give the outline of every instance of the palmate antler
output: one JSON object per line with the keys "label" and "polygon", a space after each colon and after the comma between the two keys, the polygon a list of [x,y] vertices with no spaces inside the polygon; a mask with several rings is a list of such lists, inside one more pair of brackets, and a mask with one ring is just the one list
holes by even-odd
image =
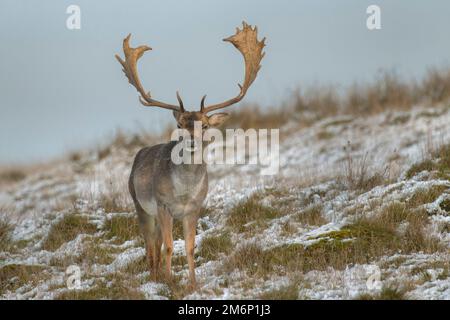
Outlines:
{"label": "palmate antler", "polygon": [[132,48],[129,46],[129,42],[131,35],[130,33],[123,41],[123,49],[125,57],[125,60],[122,60],[119,55],[115,55],[116,59],[120,62],[123,67],[123,71],[128,79],[131,85],[135,87],[140,94],[139,101],[145,106],[152,106],[159,107],[176,111],[180,112],[184,112],[183,103],[180,96],[178,92],[176,93],[179,106],[169,104],[152,99],[150,92],[146,92],[143,88],[138,75],[137,68],[137,61],[141,58],[145,51],[152,50],[151,48],[145,45],[140,46],[136,48]]}
{"label": "palmate antler", "polygon": [[206,113],[233,105],[241,100],[245,95],[248,89],[255,79],[259,70],[261,67],[260,63],[265,54],[262,51],[265,45],[265,37],[259,42],[257,38],[257,26],[253,28],[245,22],[243,22],[243,29],[236,28],[236,34],[230,37],[223,39],[225,41],[230,42],[240,51],[244,58],[245,66],[245,76],[243,84],[238,84],[240,92],[237,96],[224,102],[205,107],[204,104],[206,96],[203,97],[201,101],[201,112]]}

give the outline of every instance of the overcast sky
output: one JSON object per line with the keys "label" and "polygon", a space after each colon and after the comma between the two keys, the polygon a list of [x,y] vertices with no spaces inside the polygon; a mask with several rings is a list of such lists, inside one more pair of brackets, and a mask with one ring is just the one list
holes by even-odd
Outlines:
{"label": "overcast sky", "polygon": [[[113,55],[121,52],[122,38],[132,32],[132,45],[147,44],[154,48],[140,60],[139,69],[144,86],[158,99],[175,104],[175,91],[180,90],[186,106],[197,108],[202,94],[208,94],[208,102],[217,102],[236,95],[237,87],[243,76],[242,58],[235,48],[221,39],[232,34],[242,20],[258,25],[260,34],[267,37],[266,56],[261,70],[246,98],[246,102],[257,102],[264,106],[278,105],[292,89],[317,83],[347,84],[373,78],[379,68],[394,69],[403,76],[419,78],[429,66],[448,66],[450,57],[450,1],[394,0],[385,1],[345,0],[333,1],[251,0],[132,1],[79,1],[46,0],[42,1],[0,0],[0,163],[43,160],[83,146],[93,146],[105,140],[118,127],[133,131],[139,126],[156,131],[160,130],[172,119],[169,111],[142,108],[137,100],[137,93],[128,83]],[[371,3],[381,6],[381,30],[369,31],[366,27],[366,9]],[[71,3],[81,7],[81,30],[67,30],[66,25],[66,9]]]}

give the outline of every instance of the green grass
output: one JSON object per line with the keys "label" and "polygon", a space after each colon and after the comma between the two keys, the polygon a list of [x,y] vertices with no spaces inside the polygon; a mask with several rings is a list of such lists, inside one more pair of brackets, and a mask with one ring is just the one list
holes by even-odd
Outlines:
{"label": "green grass", "polygon": [[97,228],[94,224],[90,223],[87,217],[76,214],[69,214],[64,216],[61,220],[51,226],[50,230],[47,236],[42,245],[42,249],[52,251],[58,249],[61,245],[74,239],[80,234],[92,234],[96,232]]}

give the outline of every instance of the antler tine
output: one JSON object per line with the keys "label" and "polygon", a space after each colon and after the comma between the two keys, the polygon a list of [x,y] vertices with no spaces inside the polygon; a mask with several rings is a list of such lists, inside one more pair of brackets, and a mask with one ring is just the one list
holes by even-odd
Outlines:
{"label": "antler tine", "polygon": [[265,45],[265,37],[259,42],[257,38],[257,28],[255,25],[254,29],[244,21],[242,30],[236,27],[236,34],[230,37],[223,39],[223,41],[230,42],[240,51],[243,56],[245,64],[245,75],[243,84],[238,84],[240,92],[237,96],[224,102],[206,107],[201,107],[201,112],[206,113],[232,105],[242,100],[250,86],[256,78],[257,74],[261,67],[260,63],[265,54],[262,51]]}
{"label": "antler tine", "polygon": [[205,105],[204,107],[205,100],[207,96],[208,95],[204,95],[201,100],[201,102],[200,111],[203,112],[204,110],[204,109]]}
{"label": "antler tine", "polygon": [[123,49],[125,60],[121,59],[119,55],[115,55],[116,58],[123,67],[123,71],[128,79],[129,83],[136,88],[140,95],[139,99],[141,103],[145,106],[153,106],[176,111],[184,112],[183,104],[177,92],[177,96],[180,106],[173,105],[162,102],[152,99],[150,92],[146,92],[143,88],[141,83],[139,77],[137,69],[137,61],[141,58],[145,51],[153,50],[149,46],[143,45],[136,48],[130,48],[129,42],[131,35],[130,33],[123,41]]}

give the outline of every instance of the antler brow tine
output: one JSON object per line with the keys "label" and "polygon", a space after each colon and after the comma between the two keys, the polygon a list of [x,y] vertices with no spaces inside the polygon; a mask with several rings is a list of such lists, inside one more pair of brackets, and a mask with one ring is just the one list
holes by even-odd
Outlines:
{"label": "antler brow tine", "polygon": [[123,49],[125,60],[121,59],[119,55],[115,55],[116,58],[123,67],[123,71],[128,79],[129,83],[136,88],[140,95],[139,99],[141,103],[145,106],[153,106],[176,111],[180,112],[184,112],[183,103],[177,91],[177,97],[179,104],[179,106],[174,105],[155,100],[151,96],[150,91],[146,92],[143,87],[140,81],[137,69],[137,62],[143,55],[145,51],[153,50],[149,46],[143,45],[136,48],[130,48],[129,41],[131,37],[130,33],[123,41]]}

